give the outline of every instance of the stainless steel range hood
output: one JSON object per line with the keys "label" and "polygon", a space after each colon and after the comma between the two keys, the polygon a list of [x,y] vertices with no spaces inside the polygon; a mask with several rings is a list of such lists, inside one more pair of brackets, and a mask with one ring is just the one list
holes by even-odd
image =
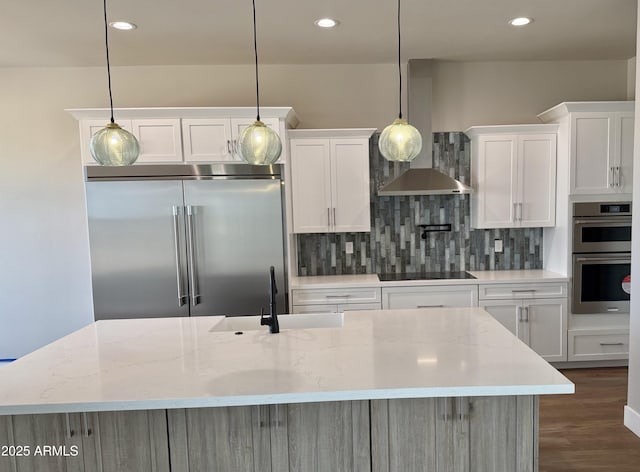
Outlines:
{"label": "stainless steel range hood", "polygon": [[410,164],[410,168],[395,179],[381,187],[378,191],[379,196],[433,195],[452,194],[467,194],[472,193],[472,188],[445,174],[433,168],[431,112],[432,106],[432,61],[424,59],[410,60],[407,67],[408,75],[408,112],[410,123],[420,131],[423,141],[422,151]]}

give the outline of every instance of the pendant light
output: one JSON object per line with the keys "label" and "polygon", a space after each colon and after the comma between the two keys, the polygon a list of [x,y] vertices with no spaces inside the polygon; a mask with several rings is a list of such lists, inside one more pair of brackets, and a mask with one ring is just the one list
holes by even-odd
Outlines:
{"label": "pendant light", "polygon": [[107,166],[121,166],[133,164],[137,159],[139,155],[139,144],[134,135],[120,127],[114,120],[110,70],[108,38],[108,29],[106,0],[103,0],[104,14],[105,38],[106,57],[108,84],[110,107],[110,123],[93,135],[90,142],[90,151],[93,157],[100,165]]}
{"label": "pendant light", "polygon": [[242,131],[237,142],[237,151],[241,159],[249,164],[258,165],[270,165],[277,161],[282,151],[282,145],[279,137],[277,133],[263,123],[260,119],[259,92],[258,67],[257,45],[256,32],[256,19],[255,0],[252,0],[253,10],[253,25],[254,45],[256,88],[256,100],[257,116],[256,120],[253,124]]}
{"label": "pendant light", "polygon": [[378,145],[381,153],[387,160],[392,161],[407,162],[413,160],[419,153],[422,147],[422,138],[418,130],[407,122],[402,116],[402,87],[401,62],[401,41],[400,18],[400,0],[398,0],[398,18],[397,22],[398,32],[398,64],[399,86],[399,117],[383,130],[380,136]]}

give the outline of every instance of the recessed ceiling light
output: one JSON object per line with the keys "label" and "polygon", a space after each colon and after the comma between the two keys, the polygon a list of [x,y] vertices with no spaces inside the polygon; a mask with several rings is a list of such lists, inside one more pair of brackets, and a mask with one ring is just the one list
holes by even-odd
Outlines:
{"label": "recessed ceiling light", "polygon": [[524,26],[530,24],[532,21],[532,19],[525,17],[520,17],[510,20],[509,23],[513,26]]}
{"label": "recessed ceiling light", "polygon": [[132,30],[137,28],[137,25],[134,24],[129,22],[123,21],[113,21],[115,22],[110,22],[109,25],[114,28],[120,30]]}
{"label": "recessed ceiling light", "polygon": [[339,23],[338,21],[330,18],[324,18],[315,21],[314,24],[319,27],[324,28],[331,28],[336,27]]}

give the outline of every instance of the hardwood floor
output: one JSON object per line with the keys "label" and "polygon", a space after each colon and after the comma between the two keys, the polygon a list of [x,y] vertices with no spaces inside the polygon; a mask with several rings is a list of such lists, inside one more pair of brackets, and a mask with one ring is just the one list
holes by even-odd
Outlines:
{"label": "hardwood floor", "polygon": [[561,371],[565,376],[575,383],[577,392],[573,395],[540,395],[540,419],[539,472],[607,471],[626,472],[640,472],[640,439],[623,425],[623,408],[626,403],[627,393],[627,368],[602,368],[600,369],[574,369]]}

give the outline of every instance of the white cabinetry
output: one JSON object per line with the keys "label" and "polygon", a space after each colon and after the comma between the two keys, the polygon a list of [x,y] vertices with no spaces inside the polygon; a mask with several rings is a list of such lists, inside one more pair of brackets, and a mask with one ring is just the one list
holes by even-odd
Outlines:
{"label": "white cabinetry", "polygon": [[292,294],[293,314],[316,313],[337,313],[346,311],[369,310],[379,310],[381,307],[381,289],[376,287],[360,287],[356,288],[337,288],[315,289],[293,289]]}
{"label": "white cabinetry", "polygon": [[[132,133],[138,140],[140,147],[140,152],[137,163],[166,163],[181,162],[183,158],[180,127],[180,119],[164,119],[124,119],[116,121],[122,128]],[[80,121],[81,156],[84,164],[97,164],[90,152],[89,145],[92,135],[107,125],[109,119],[106,115],[104,119],[89,119]]]}
{"label": "white cabinetry", "polygon": [[473,193],[471,203],[471,225],[476,228],[531,227],[553,226],[555,222],[556,188],[556,125],[518,125],[516,126],[479,126],[470,128],[465,132],[471,139],[471,165]]}
{"label": "white cabinetry", "polygon": [[618,329],[575,329],[569,330],[568,342],[569,346],[568,361],[575,361],[625,360],[629,358],[629,329],[622,328]]}
{"label": "white cabinetry", "polygon": [[471,307],[478,306],[478,293],[477,284],[471,285],[446,285],[434,286],[386,287],[382,289],[382,301],[383,309],[437,308],[450,307]]}
{"label": "white cabinetry", "polygon": [[371,226],[370,217],[369,141],[374,129],[337,129],[335,130],[296,130],[289,132],[291,160],[293,222],[294,233],[363,232],[370,231]]}
{"label": "white cabinetry", "polygon": [[515,335],[529,346],[546,360],[552,362],[567,361],[567,283],[548,283],[543,284],[480,284],[479,289],[479,306],[486,310]]}
{"label": "white cabinetry", "polygon": [[[194,163],[239,162],[236,150],[238,137],[243,129],[251,125],[255,120],[255,109],[251,108],[137,108],[117,109],[113,112],[119,125],[135,135],[140,145],[140,154],[136,164],[167,163]],[[79,120],[82,164],[96,164],[90,153],[89,144],[92,135],[107,124],[109,120],[109,109],[73,109],[68,111]],[[292,109],[285,107],[267,107],[261,109],[261,120],[278,133],[283,144],[283,153],[278,162],[282,163],[287,161],[286,130],[297,125],[297,119]]]}
{"label": "white cabinetry", "polygon": [[[237,140],[241,132],[256,120],[253,118],[193,118],[182,120],[182,131],[184,146],[184,157],[187,162],[235,162],[240,161],[237,151]],[[270,119],[266,118],[261,120],[269,127],[280,133],[278,119]]]}
{"label": "white cabinetry", "polygon": [[569,149],[570,175],[570,195],[593,195],[623,193],[632,193],[632,177],[634,130],[634,101],[628,102],[568,102],[562,103],[538,115],[542,121],[564,124],[567,128],[566,139]]}

